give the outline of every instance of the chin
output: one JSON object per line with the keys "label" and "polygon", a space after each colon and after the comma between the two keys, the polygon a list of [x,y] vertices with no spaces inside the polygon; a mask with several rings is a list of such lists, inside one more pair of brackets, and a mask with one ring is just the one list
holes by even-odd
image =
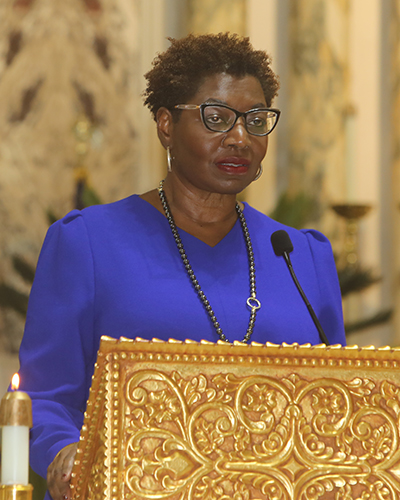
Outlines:
{"label": "chin", "polygon": [[238,194],[245,190],[251,183],[251,181],[247,182],[245,182],[242,180],[238,181],[236,180],[230,180],[232,181],[227,181],[224,185],[221,190],[221,194],[229,194],[233,195],[233,194],[237,195]]}

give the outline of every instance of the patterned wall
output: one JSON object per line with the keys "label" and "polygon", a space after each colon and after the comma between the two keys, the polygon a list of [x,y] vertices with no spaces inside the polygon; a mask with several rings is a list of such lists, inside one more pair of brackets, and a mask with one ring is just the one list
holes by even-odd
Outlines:
{"label": "patterned wall", "polygon": [[[22,256],[29,264],[35,265],[48,223],[46,211],[50,209],[60,217],[74,207],[75,184],[78,165],[85,168],[93,187],[102,200],[111,201],[129,194],[134,190],[135,174],[135,110],[140,103],[139,78],[134,69],[137,58],[137,2],[130,0],[1,0],[0,6],[0,282],[13,288],[17,296],[29,292],[29,286],[11,264],[12,256]],[[23,322],[23,317],[11,308],[3,307],[0,311],[0,349],[14,350],[18,348]],[[80,118],[81,136],[86,122],[91,126],[79,145],[75,125]]]}

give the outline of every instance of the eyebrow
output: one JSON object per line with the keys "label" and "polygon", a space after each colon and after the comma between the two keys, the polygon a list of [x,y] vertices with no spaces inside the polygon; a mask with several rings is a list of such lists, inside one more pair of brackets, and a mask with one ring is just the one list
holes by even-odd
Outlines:
{"label": "eyebrow", "polygon": [[[225,105],[231,107],[227,102],[214,98],[209,98],[204,101],[205,105],[206,104],[210,103],[211,105],[213,103]],[[267,108],[266,104],[265,104],[261,102],[253,105],[250,109],[265,108]]]}

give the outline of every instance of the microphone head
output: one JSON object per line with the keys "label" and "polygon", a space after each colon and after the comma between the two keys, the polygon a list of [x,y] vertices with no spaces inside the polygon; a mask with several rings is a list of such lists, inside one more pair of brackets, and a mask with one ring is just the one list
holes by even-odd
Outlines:
{"label": "microphone head", "polygon": [[282,256],[285,252],[289,253],[293,251],[293,245],[290,238],[288,234],[285,230],[278,230],[271,235],[271,243],[273,247],[274,251],[277,256]]}

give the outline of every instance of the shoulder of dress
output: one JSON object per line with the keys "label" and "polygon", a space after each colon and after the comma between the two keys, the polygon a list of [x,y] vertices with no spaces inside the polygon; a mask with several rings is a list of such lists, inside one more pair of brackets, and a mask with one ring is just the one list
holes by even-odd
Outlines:
{"label": "shoulder of dress", "polygon": [[328,244],[330,247],[330,242],[328,238],[321,232],[317,230],[313,229],[303,229],[299,231],[299,232],[303,234],[307,239],[310,245],[321,243]]}
{"label": "shoulder of dress", "polygon": [[75,209],[69,212],[54,224],[68,224],[80,218],[86,222],[93,220],[100,220],[109,215],[121,216],[128,211],[135,208],[138,197],[137,195],[131,195],[129,197],[109,203],[88,206],[81,210]]}

